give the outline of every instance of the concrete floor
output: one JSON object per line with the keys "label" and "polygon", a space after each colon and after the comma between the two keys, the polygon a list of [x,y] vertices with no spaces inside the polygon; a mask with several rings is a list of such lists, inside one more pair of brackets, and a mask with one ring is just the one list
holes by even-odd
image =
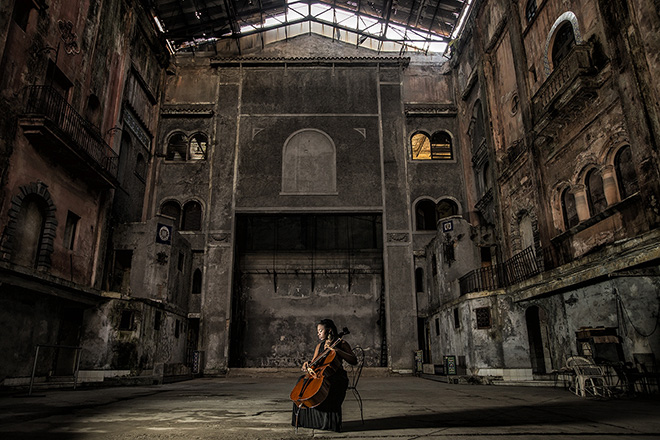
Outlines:
{"label": "concrete floor", "polygon": [[101,439],[105,440],[160,439],[294,439],[317,438],[380,439],[558,439],[660,439],[660,400],[657,396],[600,400],[580,398],[564,389],[552,388],[475,385],[456,385],[413,377],[363,377],[359,387],[364,403],[365,424],[361,423],[357,403],[349,391],[343,408],[345,432],[337,433],[301,429],[296,433],[291,424],[291,405],[288,396],[295,382],[295,377],[251,377],[205,378],[165,385],[92,389],[36,391],[33,397],[6,393],[0,397],[0,439]]}

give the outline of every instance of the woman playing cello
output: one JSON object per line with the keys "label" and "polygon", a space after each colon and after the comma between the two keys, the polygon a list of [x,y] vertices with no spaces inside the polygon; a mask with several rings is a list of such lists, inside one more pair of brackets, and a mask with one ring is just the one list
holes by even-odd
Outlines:
{"label": "woman playing cello", "polygon": [[[343,340],[337,341],[338,331],[333,321],[329,319],[322,319],[317,325],[317,334],[321,342],[316,346],[313,361],[324,352],[330,351],[334,353],[334,358],[323,371],[323,380],[328,382],[329,390],[326,398],[315,407],[309,408],[304,405],[297,406],[294,402],[292,420],[292,426],[328,430],[340,432],[342,421],[341,406],[345,397],[348,386],[348,377],[343,367],[343,360],[352,365],[357,364],[357,359],[348,343]],[[308,373],[310,362],[305,362],[302,367],[302,371]]]}

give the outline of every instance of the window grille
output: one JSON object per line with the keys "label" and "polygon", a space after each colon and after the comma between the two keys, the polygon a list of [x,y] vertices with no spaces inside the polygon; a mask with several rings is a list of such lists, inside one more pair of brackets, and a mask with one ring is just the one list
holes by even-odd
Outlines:
{"label": "window grille", "polygon": [[483,308],[478,308],[475,310],[477,325],[477,329],[486,329],[491,328],[491,316],[489,307],[485,307]]}

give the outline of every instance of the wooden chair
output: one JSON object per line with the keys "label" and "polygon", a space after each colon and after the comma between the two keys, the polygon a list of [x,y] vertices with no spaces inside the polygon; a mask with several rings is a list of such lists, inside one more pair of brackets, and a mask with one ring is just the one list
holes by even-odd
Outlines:
{"label": "wooden chair", "polygon": [[363,405],[361,397],[359,392],[357,388],[361,374],[364,363],[364,351],[359,345],[354,347],[353,346],[353,351],[358,361],[356,365],[348,365],[347,371],[349,378],[349,383],[348,390],[351,390],[359,405],[362,423],[364,424],[363,411]]}

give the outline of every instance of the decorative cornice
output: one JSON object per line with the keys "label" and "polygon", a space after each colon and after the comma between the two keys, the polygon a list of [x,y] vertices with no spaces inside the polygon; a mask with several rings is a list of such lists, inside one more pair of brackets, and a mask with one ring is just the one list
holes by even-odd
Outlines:
{"label": "decorative cornice", "polygon": [[212,117],[214,114],[214,104],[206,103],[204,104],[188,104],[166,105],[161,106],[161,117]]}
{"label": "decorative cornice", "polygon": [[405,104],[404,111],[407,116],[457,116],[457,108],[454,104],[448,103],[438,104],[440,103],[411,103]]}
{"label": "decorative cornice", "polygon": [[410,61],[410,57],[225,57],[216,57],[210,59],[210,66],[226,66],[235,67],[243,65],[262,65],[266,64],[271,65],[297,64],[310,65],[335,65],[340,64],[345,65],[365,65],[388,64],[399,65],[407,67]]}

